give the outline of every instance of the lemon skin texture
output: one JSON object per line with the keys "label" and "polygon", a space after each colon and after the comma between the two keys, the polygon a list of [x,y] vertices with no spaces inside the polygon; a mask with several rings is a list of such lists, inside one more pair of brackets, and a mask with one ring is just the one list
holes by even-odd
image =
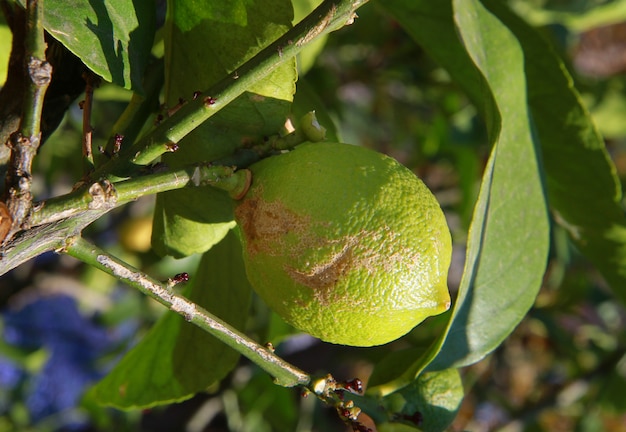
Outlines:
{"label": "lemon skin texture", "polygon": [[356,346],[369,346],[385,344],[404,335],[426,318],[446,311],[451,304],[446,280],[451,258],[451,237],[444,215],[434,196],[419,178],[392,158],[362,147],[345,144],[324,142],[301,144],[290,152],[267,158],[251,166],[252,184],[246,195],[236,206],[235,215],[242,232],[243,252],[246,271],[251,284],[262,299],[289,324],[326,342]]}

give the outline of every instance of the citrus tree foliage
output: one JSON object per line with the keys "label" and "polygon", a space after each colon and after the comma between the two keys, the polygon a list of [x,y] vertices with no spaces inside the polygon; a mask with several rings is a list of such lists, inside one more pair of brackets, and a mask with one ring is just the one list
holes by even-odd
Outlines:
{"label": "citrus tree foliage", "polygon": [[[361,410],[374,420],[379,431],[444,430],[454,421],[465,395],[461,373],[497,349],[528,314],[544,281],[554,237],[567,232],[570,241],[601,273],[616,299],[626,300],[626,227],[619,179],[604,144],[562,58],[543,33],[499,0],[447,0],[323,1],[305,0],[169,1],[118,0],[94,2],[82,1],[38,2],[39,18],[47,33],[48,59],[55,73],[74,60],[78,70],[65,74],[81,83],[79,92],[62,91],[60,97],[75,98],[86,85],[95,88],[94,118],[88,119],[101,134],[101,144],[81,154],[81,136],[74,136],[71,152],[55,154],[54,163],[72,165],[74,190],[59,193],[49,186],[25,215],[12,215],[19,223],[4,240],[0,272],[9,275],[29,260],[53,250],[74,256],[155,297],[175,312],[164,313],[84,396],[84,404],[135,410],[186,400],[203,391],[233,382],[228,375],[248,357],[280,385],[301,387],[338,411],[338,418],[357,430],[368,430]],[[338,115],[321,79],[310,72],[341,34],[377,32],[376,25],[391,21],[400,27],[409,50],[418,46],[446,77],[431,86],[454,86],[454,96],[466,99],[485,149],[485,161],[478,162],[478,150],[459,147],[448,151],[463,178],[460,207],[443,209],[460,215],[461,225],[453,228],[456,250],[465,252],[462,276],[450,312],[425,323],[396,343],[361,351],[371,365],[364,393],[354,381],[336,381],[317,368],[300,373],[281,358],[281,344],[296,334],[254,296],[246,278],[230,192],[237,186],[237,172],[267,154],[261,149],[284,136],[287,118],[294,124],[305,112],[315,111],[330,140],[368,141],[341,124],[352,121],[348,111]],[[109,212],[146,195],[157,195],[144,222],[151,226],[151,248],[157,254],[185,261],[158,261],[155,253],[138,268],[164,276],[155,262],[169,271],[163,284],[82,239],[83,231],[95,235],[108,229],[98,220],[111,220]],[[435,117],[428,136],[407,121],[404,131],[394,132],[407,153],[428,159],[438,152],[427,146],[446,133],[448,117]],[[0,107],[2,134],[15,149],[16,142],[8,135],[26,124],[13,122],[8,100],[15,96],[14,75],[24,71],[10,67],[0,98],[7,108]],[[7,26],[17,38],[35,2],[4,2]],[[274,419],[266,421],[277,430],[295,430],[298,419],[297,407],[291,399]],[[106,119],[106,100],[121,94],[128,106],[113,119]],[[267,392],[275,403],[281,398],[272,386],[252,380],[248,392]],[[37,96],[18,86],[25,112],[35,112]],[[16,159],[3,159],[8,192]],[[43,120],[59,107],[51,95],[43,104]],[[52,183],[52,170],[32,173]],[[48,91],[53,94],[62,79],[54,75]],[[511,2],[535,21],[542,21],[516,2]],[[19,319],[11,316],[4,325],[19,328]],[[206,324],[201,316],[216,317],[218,324]],[[589,15],[599,24],[603,15]],[[250,342],[244,349],[239,334]],[[412,135],[427,136],[420,143]]]}

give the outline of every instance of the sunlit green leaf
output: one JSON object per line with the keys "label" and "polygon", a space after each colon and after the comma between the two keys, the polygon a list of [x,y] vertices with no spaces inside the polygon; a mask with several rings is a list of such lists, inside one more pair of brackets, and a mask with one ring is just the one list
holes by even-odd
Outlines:
{"label": "sunlit green leaf", "polygon": [[141,90],[141,81],[153,42],[155,27],[155,6],[152,0],[111,0],[106,2],[82,0],[57,0],[45,3],[44,24],[47,31],[78,57],[93,71],[105,80],[129,89]]}
{"label": "sunlit green leaf", "polygon": [[[193,97],[194,92],[208,89],[290,28],[293,15],[291,2],[286,0],[263,0],[226,2],[216,0],[200,3],[170,0],[169,5],[165,42],[166,64],[166,104],[170,107]],[[280,132],[289,112],[295,88],[296,73],[294,60],[277,69],[187,136],[180,144],[178,152],[163,156],[163,162],[175,167],[195,162],[209,161],[231,154],[237,146]],[[206,251],[228,231],[233,219],[231,207],[225,193],[196,189],[159,194],[157,199],[153,245],[160,254],[183,256]]]}
{"label": "sunlit green leaf", "polygon": [[[236,364],[239,354],[217,339],[172,312],[167,312],[150,331],[91,392],[91,396],[100,403],[126,409],[152,406],[185,399],[202,390],[224,377]],[[200,263],[197,274],[192,275],[190,284],[184,295],[236,328],[241,329],[245,326],[251,295],[243,266],[240,243],[232,231],[225,239],[205,254]]]}
{"label": "sunlit green leaf", "polygon": [[615,168],[607,152],[603,141],[573,86],[572,80],[563,64],[540,35],[498,2],[489,0],[489,6],[509,27],[520,41],[526,58],[525,68],[528,82],[528,96],[533,118],[541,145],[543,161],[546,173],[548,197],[557,222],[566,228],[579,249],[597,266],[622,302],[626,301],[626,220],[621,204],[622,192]]}
{"label": "sunlit green leaf", "polygon": [[501,121],[499,125],[487,124],[490,136],[495,141],[490,160],[486,169],[470,232],[465,271],[448,332],[440,352],[430,365],[430,369],[439,369],[470,364],[479,360],[498,346],[521,320],[532,305],[541,284],[546,263],[549,244],[549,227],[538,156],[527,107],[523,52],[513,34],[478,1],[454,1],[455,21],[463,43],[490,87]]}
{"label": "sunlit green leaf", "polygon": [[[508,29],[477,1],[453,1],[452,6],[447,2],[407,1],[393,1],[384,4],[414,38],[466,88],[484,115],[493,149],[484,176],[469,235],[465,271],[447,331],[435,345],[406,369],[397,372],[395,379],[369,390],[386,394],[407,384],[428,365],[429,370],[439,370],[471,364],[486,356],[506,338],[524,316],[533,303],[541,283],[549,246],[547,214],[539,164],[527,108],[523,54],[518,42]],[[431,33],[421,25],[430,18],[436,21],[429,24],[431,28],[436,25],[439,30]],[[468,54],[480,73],[469,65]],[[452,39],[457,33],[462,41]],[[461,47],[467,49],[467,55],[463,54]],[[459,74],[458,69],[469,72]]]}

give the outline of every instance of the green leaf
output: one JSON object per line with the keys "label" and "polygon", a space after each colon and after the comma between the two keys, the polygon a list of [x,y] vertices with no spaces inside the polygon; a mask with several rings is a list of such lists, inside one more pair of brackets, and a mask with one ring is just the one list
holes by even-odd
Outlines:
{"label": "green leaf", "polygon": [[105,80],[126,88],[140,92],[143,73],[147,63],[153,43],[155,28],[155,6],[153,1],[143,0],[111,0],[106,2],[82,0],[57,0],[45,3],[44,18],[44,27],[50,34],[83,61],[86,66]]}
{"label": "green leaf", "polygon": [[[394,380],[371,387],[370,391],[387,394],[407,384],[427,366],[429,370],[440,370],[472,364],[487,355],[507,337],[531,307],[541,284],[549,246],[548,221],[539,165],[527,105],[523,54],[518,42],[508,29],[476,0],[464,1],[445,2],[411,1],[388,1],[384,6],[431,55],[440,62],[474,99],[485,118],[493,148],[484,175],[469,234],[465,270],[447,330],[433,346],[404,370],[398,371]],[[471,71],[467,56],[471,58],[478,70]],[[451,38],[457,33],[463,41]],[[421,25],[432,19],[428,26]],[[461,52],[464,46],[468,54]]]}
{"label": "green leaf", "polygon": [[152,236],[152,246],[160,256],[171,255],[179,258],[197,253],[201,253],[219,243],[229,230],[235,226],[232,200],[226,192],[208,187],[202,187],[201,190],[180,190],[159,194],[155,208]]}
{"label": "green leaf", "polygon": [[626,222],[621,204],[622,191],[615,167],[608,154],[603,141],[573,86],[572,80],[563,63],[539,34],[498,2],[491,1],[485,2],[514,33],[521,42],[526,60],[525,68],[528,82],[528,96],[534,122],[541,143],[543,162],[546,173],[548,197],[557,222],[567,229],[576,246],[597,266],[622,302],[626,302]]}
{"label": "green leaf", "polygon": [[[234,71],[243,63],[286,31],[291,25],[293,13],[290,0],[261,0],[226,2],[215,0],[199,3],[191,1],[172,1],[168,2],[165,44],[166,78],[166,104],[173,108],[181,99],[190,99],[195,92],[207,89]],[[236,148],[265,136],[280,132],[288,115],[295,90],[296,71],[294,60],[280,67],[188,135],[179,145],[179,151],[163,156],[163,161],[174,168],[196,162],[209,161],[232,154]],[[179,257],[207,251],[231,226],[233,218],[230,204],[224,193],[207,192],[205,188],[177,191],[160,194],[157,199],[153,245],[156,251],[162,255],[169,254]]]}
{"label": "green leaf", "polygon": [[439,353],[428,369],[433,370],[464,366],[478,361],[498,346],[513,330],[533,304],[543,278],[549,246],[549,227],[538,156],[528,112],[523,52],[515,36],[478,1],[455,1],[455,21],[465,47],[487,81],[501,117],[500,125],[488,124],[488,132],[495,142],[485,173],[470,232],[465,271],[447,335]]}
{"label": "green leaf", "polygon": [[[124,409],[148,407],[183,400],[204,389],[222,378],[236,365],[239,354],[217,339],[191,324],[175,313],[167,312],[141,341],[138,345],[131,350],[109,374],[91,390],[90,396],[100,403]],[[193,275],[189,286],[185,293],[188,298],[238,329],[244,328],[251,297],[251,291],[245,276],[239,240],[232,230],[223,240],[204,255],[199,265],[197,274]]]}
{"label": "green leaf", "polygon": [[444,431],[452,422],[457,414],[464,396],[464,392],[460,375],[457,369],[450,369],[442,371],[425,373],[405,388],[384,398],[382,404],[388,412],[392,413],[395,422],[377,425],[380,432],[401,432],[415,430],[434,432]]}

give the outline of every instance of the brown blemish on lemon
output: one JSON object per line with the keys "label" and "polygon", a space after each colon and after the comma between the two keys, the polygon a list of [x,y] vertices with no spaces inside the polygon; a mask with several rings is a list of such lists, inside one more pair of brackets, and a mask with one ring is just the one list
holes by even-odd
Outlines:
{"label": "brown blemish on lemon", "polygon": [[290,233],[301,234],[307,233],[310,223],[307,217],[300,216],[288,209],[280,201],[267,202],[259,198],[250,198],[243,201],[235,210],[235,215],[240,224],[246,240],[246,246],[250,254],[261,252],[271,254],[279,252],[276,246],[283,243],[283,236]]}
{"label": "brown blemish on lemon", "polygon": [[340,278],[346,274],[352,266],[352,261],[353,257],[352,250],[352,245],[348,243],[339,253],[332,254],[326,262],[318,263],[306,271],[299,270],[288,266],[285,269],[291,278],[298,283],[314,289],[326,288],[330,286],[334,286]]}
{"label": "brown blemish on lemon", "polygon": [[357,236],[346,236],[339,239],[330,239],[322,237],[316,237],[307,241],[301,241],[294,245],[294,249],[301,255],[307,255],[311,249],[328,251],[325,259],[297,268],[288,263],[283,266],[284,270],[297,284],[311,288],[315,299],[321,304],[326,305],[341,300],[335,288],[351,271],[363,269],[373,276],[381,271],[389,272],[400,266],[404,267],[407,272],[412,272],[412,269],[419,265],[419,255],[406,248],[398,248],[395,234],[388,229],[383,229],[376,232],[361,231]]}
{"label": "brown blemish on lemon", "polygon": [[[404,261],[406,266],[411,267],[417,264],[418,258],[408,250],[398,250],[396,238],[397,234],[393,232],[386,226],[375,232],[361,231],[358,235],[346,236],[336,239],[325,237],[323,233],[326,224],[322,222],[312,223],[310,217],[299,215],[288,209],[279,201],[268,202],[257,196],[262,195],[257,190],[256,197],[244,199],[235,210],[236,217],[241,225],[245,238],[245,245],[249,254],[266,253],[264,254],[290,256],[293,261],[284,265],[285,271],[296,283],[317,290],[326,290],[333,286],[354,268],[365,268],[370,274],[380,270],[391,271],[398,262]],[[308,254],[312,250],[328,250],[327,258],[308,267],[294,265],[298,259]],[[290,239],[285,238],[289,234],[293,234]]]}
{"label": "brown blemish on lemon", "polygon": [[[317,302],[323,305],[329,305],[331,302],[339,300],[339,294],[335,290],[336,286],[355,266],[353,251],[353,245],[349,242],[339,251],[330,255],[326,261],[316,263],[312,266],[302,270],[286,265],[284,267],[286,274],[297,284],[311,288],[313,296]],[[325,240],[326,246],[330,243],[338,242],[325,239],[318,239],[318,242]]]}

